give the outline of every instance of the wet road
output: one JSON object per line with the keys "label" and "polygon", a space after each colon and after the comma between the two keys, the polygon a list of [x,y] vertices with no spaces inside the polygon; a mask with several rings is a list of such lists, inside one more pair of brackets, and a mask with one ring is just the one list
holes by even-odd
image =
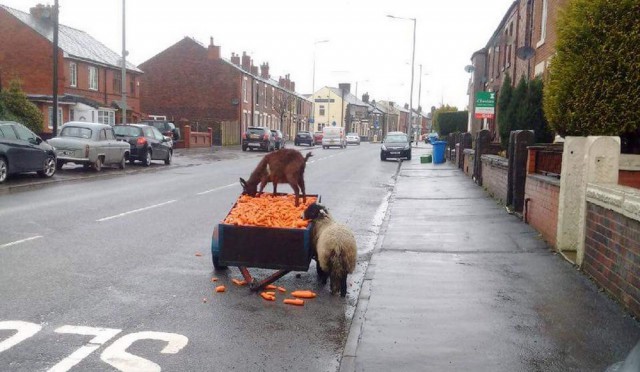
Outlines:
{"label": "wet road", "polygon": [[[247,177],[263,154],[239,152],[174,156],[174,164],[166,167],[159,163],[147,168],[129,166],[126,171],[110,170],[97,176],[66,168],[52,180],[68,178],[69,182],[48,182],[36,187],[26,187],[34,181],[27,175],[0,187],[0,370],[21,371],[46,370],[157,370],[174,371],[197,370],[297,370],[336,371],[361,282],[374,245],[398,167],[397,162],[379,162],[377,145],[365,144],[341,150],[314,148],[305,173],[308,194],[319,194],[335,216],[354,230],[360,248],[358,270],[351,278],[347,299],[332,296],[316,282],[314,262],[307,273],[285,275],[278,283],[288,289],[313,289],[319,296],[301,308],[284,306],[280,301],[270,303],[231,282],[230,278],[242,278],[236,268],[214,274],[209,251],[212,227],[225,216],[240,192],[238,177]],[[213,294],[212,275],[229,288],[226,294]],[[255,270],[257,277],[271,272]],[[279,191],[291,191],[281,185]]]}

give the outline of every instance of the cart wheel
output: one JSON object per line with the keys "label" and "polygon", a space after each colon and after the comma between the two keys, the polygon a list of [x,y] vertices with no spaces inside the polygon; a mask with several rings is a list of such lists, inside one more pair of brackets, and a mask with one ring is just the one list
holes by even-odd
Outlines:
{"label": "cart wheel", "polygon": [[224,270],[228,269],[228,266],[223,266],[219,264],[219,257],[215,255],[212,255],[212,259],[213,265],[215,270]]}

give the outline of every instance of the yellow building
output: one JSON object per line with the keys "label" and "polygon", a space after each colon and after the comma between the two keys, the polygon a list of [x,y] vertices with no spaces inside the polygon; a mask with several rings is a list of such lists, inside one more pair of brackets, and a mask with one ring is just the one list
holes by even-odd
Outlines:
{"label": "yellow building", "polygon": [[314,103],[314,122],[311,129],[313,131],[322,131],[322,128],[326,126],[334,126],[343,127],[344,115],[344,103],[339,89],[326,86],[314,92],[312,99]]}

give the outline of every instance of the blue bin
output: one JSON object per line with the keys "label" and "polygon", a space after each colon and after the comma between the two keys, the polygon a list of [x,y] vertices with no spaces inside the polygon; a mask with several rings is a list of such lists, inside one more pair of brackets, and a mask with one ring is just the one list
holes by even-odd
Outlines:
{"label": "blue bin", "polygon": [[432,141],[433,149],[433,163],[436,164],[444,163],[445,161],[445,150],[447,142],[445,141],[434,141],[433,143]]}

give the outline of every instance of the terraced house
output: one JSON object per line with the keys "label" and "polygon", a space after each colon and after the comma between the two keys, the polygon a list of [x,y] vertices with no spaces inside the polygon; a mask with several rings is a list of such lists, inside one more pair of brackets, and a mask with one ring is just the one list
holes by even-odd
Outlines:
{"label": "terraced house", "polygon": [[[111,124],[122,122],[120,102],[123,85],[127,90],[127,109],[126,122],[136,122],[142,116],[140,112],[139,84],[142,71],[128,63],[126,77],[122,77],[120,55],[110,49],[87,33],[64,25],[59,25],[59,36],[58,71],[58,86],[59,106],[57,115],[59,123],[75,120]],[[0,81],[6,85],[11,79],[19,79],[23,90],[29,98],[44,114],[41,134],[51,134],[53,118],[53,99],[52,95],[53,77],[53,9],[49,6],[37,5],[26,13],[0,4]]]}

